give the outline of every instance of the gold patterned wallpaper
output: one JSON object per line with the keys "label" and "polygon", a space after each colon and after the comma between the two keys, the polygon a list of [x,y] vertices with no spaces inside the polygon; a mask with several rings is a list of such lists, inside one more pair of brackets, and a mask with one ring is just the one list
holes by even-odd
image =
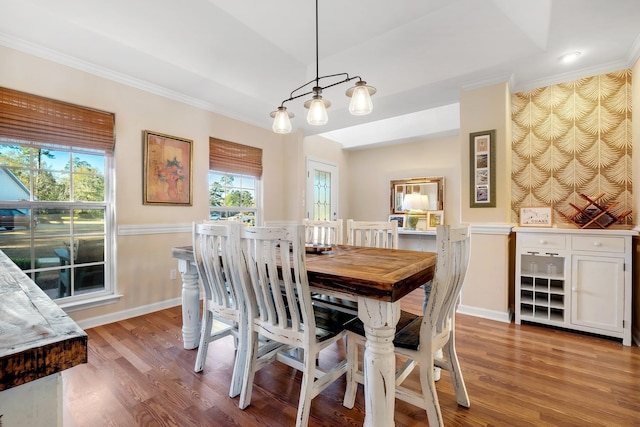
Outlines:
{"label": "gold patterned wallpaper", "polygon": [[[569,203],[582,207],[588,203],[580,197],[581,193],[593,198],[605,194],[599,201],[606,206],[614,202],[618,203],[612,210],[617,216],[632,208],[632,140],[631,121],[632,117],[631,94],[632,73],[630,68],[617,72],[585,78],[570,82],[518,93],[512,94],[512,191],[511,204],[513,221],[518,223],[520,207],[549,206],[553,208],[553,223],[559,225],[569,223],[559,212],[572,215],[577,211]],[[623,220],[628,224],[632,224],[632,215]]]}

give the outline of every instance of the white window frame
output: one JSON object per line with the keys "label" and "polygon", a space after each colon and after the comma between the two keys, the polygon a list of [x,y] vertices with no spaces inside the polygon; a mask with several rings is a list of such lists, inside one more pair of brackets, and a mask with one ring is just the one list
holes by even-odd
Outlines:
{"label": "white window frame", "polygon": [[[9,145],[50,149],[58,151],[67,151],[87,153],[94,155],[100,155],[104,157],[104,175],[105,185],[104,202],[46,201],[33,200],[33,188],[30,189],[31,196],[29,201],[0,201],[1,207],[29,209],[32,213],[35,209],[80,209],[103,208],[105,221],[104,226],[104,289],[99,291],[86,293],[62,298],[52,299],[63,309],[68,312],[117,302],[122,296],[118,294],[115,278],[115,184],[115,163],[113,154],[102,151],[51,144],[41,144],[0,138],[0,145]],[[53,266],[48,268],[23,270],[30,278],[32,273],[38,271],[59,270]],[[34,255],[34,237],[30,234],[32,259]],[[35,167],[31,160],[29,169],[33,171]],[[72,226],[70,232],[70,238],[74,238]]]}
{"label": "white window frame", "polygon": [[256,206],[254,208],[246,207],[213,206],[209,205],[209,219],[213,219],[213,213],[220,213],[222,218],[225,219],[222,215],[231,211],[245,213],[254,213],[255,217],[255,226],[262,223],[263,210],[262,195],[262,181],[261,177],[257,177],[252,175],[232,173],[210,169],[208,176],[208,187],[207,195],[212,183],[210,180],[211,172],[225,176],[244,177],[250,177],[255,180],[256,185],[254,190],[255,192],[255,198],[254,198]]}

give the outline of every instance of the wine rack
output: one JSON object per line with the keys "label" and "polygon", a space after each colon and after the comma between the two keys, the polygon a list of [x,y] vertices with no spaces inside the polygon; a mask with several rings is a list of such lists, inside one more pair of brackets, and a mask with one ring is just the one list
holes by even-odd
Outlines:
{"label": "wine rack", "polygon": [[604,192],[593,199],[583,194],[579,195],[588,202],[581,208],[572,203],[568,204],[577,211],[571,215],[568,215],[563,212],[558,212],[565,218],[581,228],[600,228],[604,229],[616,223],[620,222],[626,217],[631,214],[631,210],[625,211],[618,215],[612,211],[618,204],[618,202],[610,202],[607,206],[603,206],[599,201],[604,196]]}

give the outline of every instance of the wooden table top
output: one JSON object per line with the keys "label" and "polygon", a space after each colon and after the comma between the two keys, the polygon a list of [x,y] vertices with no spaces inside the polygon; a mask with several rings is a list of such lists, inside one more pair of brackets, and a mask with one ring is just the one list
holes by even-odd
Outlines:
{"label": "wooden table top", "polygon": [[78,364],[87,362],[87,334],[25,274],[0,250],[0,391],[13,387],[62,371]]}
{"label": "wooden table top", "polygon": [[[386,302],[395,302],[412,291],[433,278],[436,260],[436,253],[404,250],[370,248],[344,245],[339,245],[331,251],[317,254],[306,254],[306,266],[310,285],[315,287],[348,294],[355,296],[362,296]],[[174,247],[171,254],[176,258],[193,261],[192,247]]]}

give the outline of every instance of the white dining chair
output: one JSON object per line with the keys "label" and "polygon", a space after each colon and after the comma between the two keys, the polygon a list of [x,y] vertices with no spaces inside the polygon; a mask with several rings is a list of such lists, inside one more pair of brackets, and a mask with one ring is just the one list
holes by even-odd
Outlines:
{"label": "white dining chair", "polygon": [[347,245],[397,249],[398,247],[398,225],[397,221],[356,221],[350,218],[347,222]]}
{"label": "white dining chair", "polygon": [[[204,221],[199,224],[194,222],[192,232],[193,253],[200,281],[204,290],[203,309],[200,338],[194,371],[201,372],[205,366],[210,343],[230,335],[233,336],[236,352],[229,395],[234,398],[240,394],[244,372],[243,358],[239,358],[237,354],[243,354],[247,346],[246,340],[247,318],[242,288],[239,282],[238,271],[243,265],[240,249],[240,229],[245,227],[240,221]],[[259,336],[259,355],[268,353],[282,346],[280,343]]]}
{"label": "white dining chair", "polygon": [[302,222],[301,221],[293,220],[272,220],[268,221],[265,221],[264,224],[265,227],[283,227],[294,226],[302,224]]}
{"label": "white dining chair", "polygon": [[[441,225],[437,227],[437,262],[430,296],[423,316],[418,316],[402,311],[393,342],[396,355],[405,361],[396,373],[396,398],[407,402],[426,410],[430,426],[443,426],[443,420],[435,385],[434,366],[449,371],[458,404],[464,407],[469,407],[470,403],[455,347],[455,310],[467,269],[469,258],[470,242],[469,227],[453,227]],[[358,383],[363,383],[365,374],[358,367],[358,347],[365,344],[365,335],[362,323],[359,319],[347,324],[347,351],[348,367],[344,406],[351,409],[354,405]],[[419,367],[421,391],[412,390],[402,384],[415,367]],[[443,356],[435,356],[439,349],[443,349]]]}
{"label": "white dining chair", "polygon": [[[232,334],[237,344],[241,307],[241,289],[234,273],[233,261],[239,257],[239,223],[232,223],[225,221],[216,222],[193,223],[192,235],[193,241],[193,251],[199,277],[204,289],[203,310],[200,340],[194,370],[196,372],[203,371],[206,361],[209,343]],[[238,365],[235,361],[229,394],[232,398],[239,394],[241,385],[242,373],[238,369]]]}
{"label": "white dining chair", "polygon": [[332,245],[339,245],[343,243],[343,219],[331,220],[318,220],[304,219],[303,224],[305,227],[305,242],[308,244],[329,246]]}
{"label": "white dining chair", "polygon": [[[275,359],[303,372],[296,422],[297,427],[307,426],[309,419],[311,400],[346,372],[346,360],[341,360],[325,373],[316,366],[317,355],[325,348],[333,344],[345,334],[344,324],[356,318],[344,313],[312,305],[305,263],[304,225],[291,227],[248,227],[241,230],[241,243],[245,266],[240,282],[247,301],[249,345],[245,357],[245,371],[239,405],[244,408],[250,405],[255,372]],[[261,356],[257,354],[257,341],[258,333],[288,346],[292,351],[280,351]]]}
{"label": "white dining chair", "polygon": [[[303,223],[305,226],[305,240],[307,245],[322,245],[327,246],[343,244],[344,235],[343,232],[343,219],[329,221],[305,219]],[[357,315],[357,302],[353,299],[345,299],[344,296],[331,293],[324,290],[322,293],[312,292],[312,299],[314,304],[339,310],[351,314]]]}

